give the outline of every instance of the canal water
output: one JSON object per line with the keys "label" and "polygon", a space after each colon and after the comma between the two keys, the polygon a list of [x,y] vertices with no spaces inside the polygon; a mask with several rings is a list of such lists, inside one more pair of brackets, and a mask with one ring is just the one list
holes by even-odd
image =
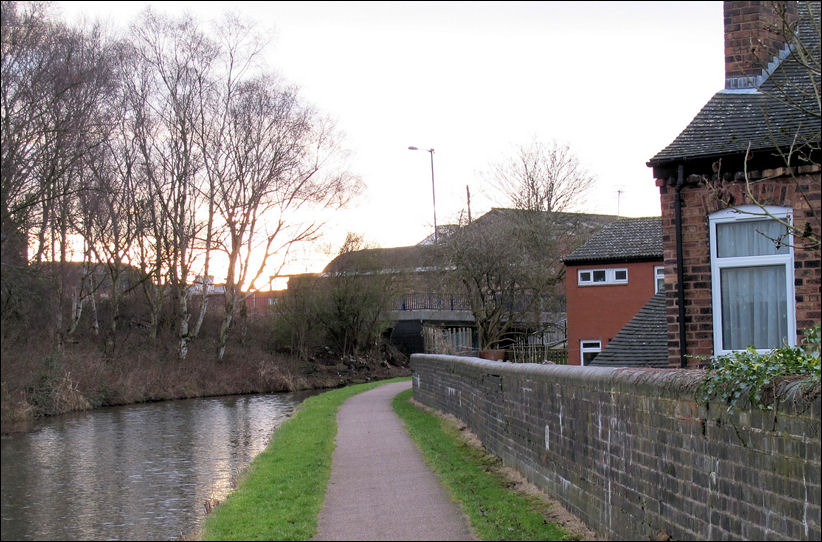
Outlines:
{"label": "canal water", "polygon": [[33,432],[2,436],[2,540],[162,540],[179,539],[195,531],[205,516],[205,503],[211,499],[224,500],[237,476],[266,445],[274,429],[291,414],[303,399],[318,392],[297,393],[194,399],[107,408],[45,419]]}

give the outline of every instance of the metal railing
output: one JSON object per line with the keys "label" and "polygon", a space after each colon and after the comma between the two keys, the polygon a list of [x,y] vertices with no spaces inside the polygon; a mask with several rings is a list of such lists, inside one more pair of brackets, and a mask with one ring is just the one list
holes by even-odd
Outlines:
{"label": "metal railing", "polygon": [[517,363],[542,363],[567,364],[568,356],[568,352],[567,348],[560,348],[543,345],[513,345],[506,349],[506,361]]}
{"label": "metal railing", "polygon": [[453,311],[470,311],[470,304],[467,296],[455,294],[421,293],[411,293],[399,296],[396,300],[394,304],[393,310],[408,311],[424,310]]}

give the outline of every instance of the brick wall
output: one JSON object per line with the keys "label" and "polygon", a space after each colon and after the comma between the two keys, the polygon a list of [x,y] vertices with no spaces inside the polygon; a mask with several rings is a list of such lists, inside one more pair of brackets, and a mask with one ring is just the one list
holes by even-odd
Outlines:
{"label": "brick wall", "polygon": [[740,539],[820,540],[820,394],[808,402],[797,387],[782,389],[786,395],[775,415],[744,409],[730,416],[721,405],[699,406],[694,400],[693,388],[702,371],[670,369],[634,369],[512,364],[452,356],[414,355],[411,360],[415,400],[460,418],[480,438],[486,448],[558,500],[597,533],[611,539]]}
{"label": "brick wall", "polygon": [[[782,26],[780,11],[774,2],[748,1],[725,1],[724,6],[724,22],[726,78],[758,76],[761,71],[785,45],[785,41],[778,31]],[[795,16],[797,2],[780,2],[788,12],[786,18],[791,22]]]}
{"label": "brick wall", "polygon": [[[714,184],[715,192],[710,192],[699,176],[694,176],[682,187],[683,280],[685,295],[685,317],[687,354],[698,356],[710,356],[714,354],[711,294],[710,244],[708,215],[731,205],[744,205],[752,202],[745,192],[745,183],[736,181]],[[789,176],[786,168],[749,172],[751,193],[761,204],[790,207],[794,209],[794,224],[801,232],[809,222],[818,237],[819,221],[812,216],[820,214],[820,165],[804,167],[795,179]],[[680,355],[676,263],[676,230],[674,214],[675,179],[657,179],[661,194],[663,239],[667,309],[669,362],[672,367],[680,367]],[[818,256],[810,250],[794,249],[796,320],[797,333],[820,321],[822,273]],[[688,363],[692,366],[701,362],[690,358]]]}

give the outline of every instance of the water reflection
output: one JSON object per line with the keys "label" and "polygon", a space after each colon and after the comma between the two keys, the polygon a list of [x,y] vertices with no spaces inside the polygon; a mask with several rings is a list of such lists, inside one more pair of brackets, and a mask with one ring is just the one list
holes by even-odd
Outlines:
{"label": "water reflection", "polygon": [[119,407],[51,418],[35,431],[2,437],[2,539],[76,540],[81,539],[105,539],[160,540],[177,539],[195,528],[205,515],[204,502],[210,498],[223,499],[231,489],[232,480],[265,446],[272,432],[310,392],[303,393],[196,399]]}

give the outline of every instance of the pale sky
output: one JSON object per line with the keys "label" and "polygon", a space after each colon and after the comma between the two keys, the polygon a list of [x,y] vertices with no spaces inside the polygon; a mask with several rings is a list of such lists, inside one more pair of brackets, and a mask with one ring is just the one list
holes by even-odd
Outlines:
{"label": "pale sky", "polygon": [[[580,211],[611,214],[652,217],[660,213],[659,194],[646,161],[672,141],[714,93],[724,86],[723,2],[69,2],[55,2],[70,21],[82,14],[118,25],[128,23],[149,3],[159,12],[175,14],[187,11],[205,20],[218,17],[226,7],[252,18],[271,39],[267,63],[289,82],[300,86],[305,100],[335,119],[346,135],[351,170],[362,178],[367,190],[348,209],[330,215],[323,244],[336,252],[348,230],[365,235],[368,242],[383,247],[414,245],[434,230],[429,153],[408,150],[408,145],[434,149],[437,224],[453,223],[466,205],[466,185],[470,186],[473,217],[506,202],[490,193],[482,174],[492,162],[512,153],[513,146],[535,138],[569,144],[583,165],[597,177],[596,191],[578,207]],[[293,263],[289,272],[320,271],[333,255],[314,255]]]}

